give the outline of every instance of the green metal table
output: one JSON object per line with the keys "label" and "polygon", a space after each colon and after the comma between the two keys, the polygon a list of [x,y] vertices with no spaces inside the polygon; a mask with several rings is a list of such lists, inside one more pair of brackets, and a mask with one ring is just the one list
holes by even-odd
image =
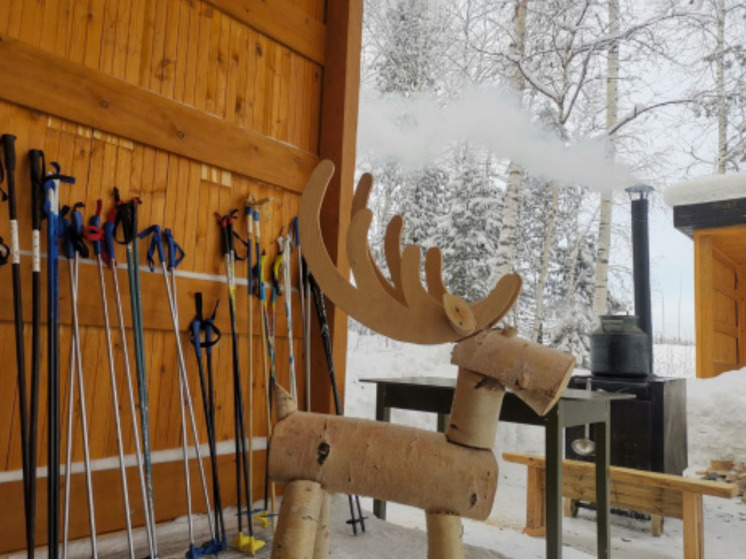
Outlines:
{"label": "green metal table", "polygon": [[[610,405],[611,400],[635,398],[629,394],[615,394],[593,391],[567,389],[555,407],[544,418],[538,415],[512,392],[506,392],[499,420],[545,427],[546,483],[546,547],[548,559],[560,559],[562,555],[562,470],[564,428],[590,424],[595,444],[597,523],[597,555],[599,559],[610,558],[609,483],[610,433],[609,429]],[[376,384],[376,420],[389,422],[391,408],[437,413],[437,426],[439,431],[444,431],[447,424],[455,387],[455,379],[423,376],[417,377],[366,379],[360,381]],[[385,520],[386,502],[375,500],[374,505],[374,515]]]}

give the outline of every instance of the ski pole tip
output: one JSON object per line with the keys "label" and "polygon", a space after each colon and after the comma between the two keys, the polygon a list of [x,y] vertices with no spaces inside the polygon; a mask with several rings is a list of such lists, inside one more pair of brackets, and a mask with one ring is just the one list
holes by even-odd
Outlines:
{"label": "ski pole tip", "polygon": [[252,556],[254,556],[258,550],[265,546],[267,543],[254,537],[245,535],[240,531],[234,542],[234,547],[242,551],[247,552]]}

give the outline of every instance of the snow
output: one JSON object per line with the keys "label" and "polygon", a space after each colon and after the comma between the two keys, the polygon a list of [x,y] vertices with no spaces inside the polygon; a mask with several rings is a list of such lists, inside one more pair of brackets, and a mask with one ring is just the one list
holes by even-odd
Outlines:
{"label": "snow", "polygon": [[727,174],[702,177],[677,183],[667,188],[664,192],[664,200],[670,206],[675,206],[697,204],[719,201],[746,198],[746,173]]}
{"label": "snow", "polygon": [[[694,379],[694,354],[692,346],[655,345],[656,372],[668,376],[687,377],[690,471],[706,466],[711,458],[732,458],[746,461],[746,369],[723,374],[713,379]],[[405,344],[351,331],[349,336],[346,389],[346,415],[373,419],[375,411],[375,385],[362,383],[360,379],[420,375],[455,377],[456,369],[450,363],[450,345],[422,346]],[[423,558],[428,555],[424,513],[420,510],[392,503],[387,505],[387,522],[372,517],[372,499],[362,498],[366,518],[366,533],[353,536],[348,524],[349,510],[345,496],[335,495],[331,510],[331,559],[384,557],[391,559]],[[466,557],[470,559],[539,559],[545,557],[545,540],[522,534],[526,511],[526,467],[499,460],[499,482],[494,507],[487,522],[463,520]],[[682,555],[682,521],[666,517],[663,536],[652,537],[648,522],[612,514],[610,543],[614,559],[680,559]],[[746,505],[741,500],[704,497],[705,558],[743,558],[746,545]],[[596,557],[596,529],[594,512],[581,508],[577,518],[563,518],[563,558],[568,559],[588,559]],[[498,456],[504,451],[542,453],[544,442],[542,428],[506,423],[499,424],[495,450]],[[158,536],[163,559],[183,557],[186,538],[186,518],[158,526]],[[435,430],[436,419],[433,414],[392,410],[391,421]],[[107,557],[126,557],[124,537],[120,534],[115,538],[103,537],[99,542],[100,552]],[[70,557],[84,557],[90,554],[85,539],[71,545]],[[207,538],[207,523],[204,515],[199,515],[195,523],[197,542]],[[225,516],[230,534],[235,532],[235,509],[228,509]],[[138,529],[135,536],[138,550],[146,547],[144,530]],[[269,559],[271,547],[269,543],[255,557]],[[270,542],[272,534],[258,527],[258,537]],[[220,556],[228,558],[245,556],[237,552],[228,552]]]}
{"label": "snow", "polygon": [[[695,379],[694,347],[690,346],[656,344],[654,351],[657,373],[663,376],[687,377],[689,472],[706,467],[713,458],[746,459],[746,369],[723,374],[713,379]],[[456,368],[450,364],[450,346],[420,346],[394,342],[372,335],[361,335],[351,331],[349,337],[345,405],[347,415],[372,419],[375,415],[375,385],[362,383],[361,379],[420,375],[455,378]],[[526,467],[499,460],[500,478],[494,507],[487,522],[464,521],[464,541],[468,546],[466,558],[530,559],[545,557],[545,540],[522,535],[525,518]],[[354,538],[342,520],[346,514],[346,501],[335,500],[334,508],[338,516],[332,536],[332,557],[376,557],[405,558],[426,556],[425,518],[421,510],[391,503],[387,506],[387,523],[370,517],[367,535]],[[649,522],[612,514],[611,538],[612,556],[616,559],[679,559],[682,555],[682,522],[667,517],[662,537],[653,537],[649,531]],[[704,497],[705,557],[743,557],[743,548],[746,544],[746,505],[739,500]],[[564,558],[585,559],[596,556],[595,512],[581,509],[577,518],[563,518]],[[542,428],[502,422],[499,427],[495,450],[498,456],[504,451],[543,454],[544,437]],[[435,430],[436,416],[427,413],[392,410],[392,422]],[[363,498],[363,506],[372,511],[372,500]]]}

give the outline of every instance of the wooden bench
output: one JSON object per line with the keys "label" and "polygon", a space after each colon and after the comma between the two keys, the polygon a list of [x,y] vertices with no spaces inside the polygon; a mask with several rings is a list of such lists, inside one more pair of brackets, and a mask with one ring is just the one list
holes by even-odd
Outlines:
{"label": "wooden bench", "polygon": [[[610,504],[615,507],[665,517],[679,518],[683,520],[684,559],[704,559],[703,495],[730,498],[737,496],[738,486],[729,483],[699,480],[679,476],[612,466],[610,470]],[[526,526],[524,532],[532,536],[545,536],[545,461],[543,457],[514,453],[503,453],[503,460],[526,465],[528,469]],[[593,463],[570,460],[563,460],[563,496],[570,499],[595,502],[595,468]]]}

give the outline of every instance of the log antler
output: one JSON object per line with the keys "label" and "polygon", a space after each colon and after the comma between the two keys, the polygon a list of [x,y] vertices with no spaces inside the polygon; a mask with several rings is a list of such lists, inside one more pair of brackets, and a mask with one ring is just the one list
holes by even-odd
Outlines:
{"label": "log antler", "polygon": [[442,260],[440,250],[434,247],[427,251],[425,265],[427,290],[420,281],[420,248],[414,244],[401,249],[402,218],[396,215],[388,225],[385,238],[385,253],[391,276],[391,282],[384,276],[372,258],[367,238],[373,212],[366,206],[372,186],[372,177],[366,173],[360,180],[352,202],[351,217],[346,240],[347,254],[356,282],[356,287],[339,273],[326,248],[322,235],[319,220],[321,205],[334,169],[333,162],[324,159],[315,169],[310,176],[302,197],[300,213],[300,235],[305,257],[316,280],[325,293],[345,312],[373,330],[397,340],[423,344],[438,344],[457,340],[493,325],[509,311],[519,294],[522,279],[516,274],[508,274],[502,277],[486,299],[470,305],[459,297],[448,292],[442,280]]}

